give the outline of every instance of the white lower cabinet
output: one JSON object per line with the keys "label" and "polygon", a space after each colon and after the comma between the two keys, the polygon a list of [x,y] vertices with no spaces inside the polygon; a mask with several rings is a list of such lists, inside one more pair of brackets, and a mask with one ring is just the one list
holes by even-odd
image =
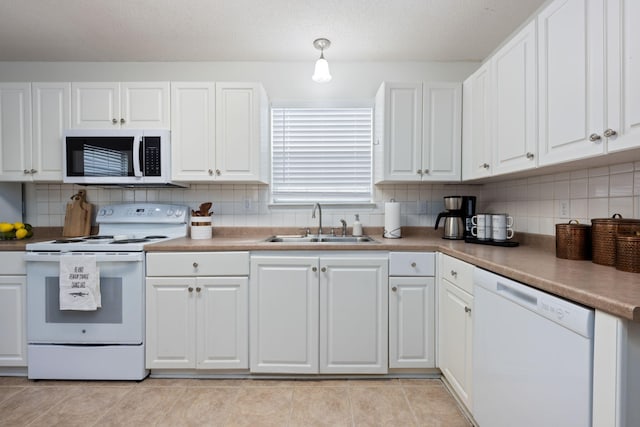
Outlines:
{"label": "white lower cabinet", "polygon": [[3,264],[0,268],[0,367],[27,367],[26,316],[26,273],[23,252],[2,252]]}
{"label": "white lower cabinet", "polygon": [[389,368],[435,368],[435,277],[435,253],[405,252],[391,252],[389,262],[390,270],[389,285]]}
{"label": "white lower cabinet", "polygon": [[250,371],[258,373],[378,373],[383,374],[387,372],[387,294],[388,255],[346,256],[294,256],[284,253],[276,255],[256,255],[251,258],[250,309],[251,317],[251,354]]}
{"label": "white lower cabinet", "polygon": [[[146,285],[146,368],[155,369],[248,369],[248,252],[219,254],[214,253],[174,254],[174,269],[176,273],[186,275],[173,277],[148,277],[156,274],[153,268],[157,261],[148,262]],[[219,259],[229,260],[230,264],[221,265],[221,269],[230,270],[229,266],[236,266],[237,276],[224,276],[214,277],[206,276],[188,277],[181,267],[197,270],[200,263],[210,266],[220,265]],[[152,254],[146,256],[152,258],[157,255],[161,261],[168,254]],[[200,260],[190,263],[184,262],[190,257]]]}
{"label": "white lower cabinet", "polygon": [[473,297],[471,293],[473,288],[472,281],[473,266],[467,263],[440,253],[439,307],[438,360],[443,375],[467,408],[471,408],[472,400],[472,320]]}

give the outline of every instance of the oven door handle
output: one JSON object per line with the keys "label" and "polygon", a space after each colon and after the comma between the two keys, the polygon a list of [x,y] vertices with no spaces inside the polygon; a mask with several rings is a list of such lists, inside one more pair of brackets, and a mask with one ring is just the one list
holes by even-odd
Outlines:
{"label": "oven door handle", "polygon": [[24,260],[28,262],[59,262],[61,254],[82,255],[96,255],[96,262],[100,263],[117,262],[142,262],[144,259],[144,252],[126,253],[94,252],[27,252],[25,256]]}

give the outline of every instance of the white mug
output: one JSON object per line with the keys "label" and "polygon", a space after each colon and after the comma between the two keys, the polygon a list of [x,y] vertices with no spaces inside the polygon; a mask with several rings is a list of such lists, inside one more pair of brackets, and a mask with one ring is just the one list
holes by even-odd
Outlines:
{"label": "white mug", "polygon": [[492,214],[492,239],[499,242],[507,240],[513,238],[514,233],[512,228],[513,224],[513,218],[505,213],[500,214]]}
{"label": "white mug", "polygon": [[473,226],[471,229],[471,234],[479,240],[491,240],[492,236],[492,214],[478,214],[470,218]]}

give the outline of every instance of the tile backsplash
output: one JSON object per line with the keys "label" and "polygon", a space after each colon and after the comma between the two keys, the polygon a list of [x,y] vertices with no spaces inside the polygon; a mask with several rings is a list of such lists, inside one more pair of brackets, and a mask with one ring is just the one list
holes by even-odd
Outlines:
{"label": "tile backsplash", "polygon": [[[357,212],[364,226],[384,226],[384,202],[394,199],[401,203],[401,225],[418,226],[433,226],[438,213],[444,210],[443,197],[449,195],[474,195],[478,197],[478,211],[491,212],[507,212],[513,216],[516,231],[553,235],[555,231],[554,224],[574,219],[589,224],[591,218],[603,218],[618,213],[627,218],[640,218],[640,162],[636,162],[516,179],[509,179],[483,184],[411,184],[379,185],[374,187],[374,203],[366,206],[323,206],[323,227],[327,229],[332,227],[339,228],[341,217],[351,224]],[[204,201],[213,201],[214,226],[278,226],[317,227],[317,221],[311,218],[311,205],[278,207],[269,204],[269,189],[268,185],[193,184],[187,189],[134,189],[87,187],[88,201],[99,207],[110,204],[133,202],[159,202],[183,204],[195,209]],[[26,221],[37,226],[63,226],[65,207],[70,198],[80,187],[72,185],[48,184],[27,184],[25,188],[26,210]]]}

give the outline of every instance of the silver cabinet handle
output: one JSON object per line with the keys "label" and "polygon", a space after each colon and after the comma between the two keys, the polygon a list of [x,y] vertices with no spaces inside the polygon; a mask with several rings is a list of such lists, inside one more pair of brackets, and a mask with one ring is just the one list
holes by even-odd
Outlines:
{"label": "silver cabinet handle", "polygon": [[457,271],[453,270],[452,269],[450,273],[452,275],[450,276],[457,277]]}
{"label": "silver cabinet handle", "polygon": [[124,118],[121,118],[120,121],[121,124],[124,124],[126,122]]}
{"label": "silver cabinet handle", "polygon": [[429,169],[424,169],[423,172],[423,174],[427,175],[428,173],[429,175]]}
{"label": "silver cabinet handle", "polygon": [[188,287],[188,292],[192,293],[194,289],[193,287]]}
{"label": "silver cabinet handle", "polygon": [[33,174],[37,173],[37,170],[36,169],[32,169],[28,172],[31,174]]}
{"label": "silver cabinet handle", "polygon": [[489,169],[490,165],[488,163],[484,163],[479,166],[480,168]]}
{"label": "silver cabinet handle", "polygon": [[467,306],[465,306],[465,311],[466,313],[470,313],[471,312],[471,308]]}
{"label": "silver cabinet handle", "polygon": [[526,154],[526,158],[530,160],[533,160],[534,158],[534,154],[530,152],[527,152]]}
{"label": "silver cabinet handle", "polygon": [[321,270],[322,272],[326,272],[327,270],[327,268],[326,267],[322,267]]}
{"label": "silver cabinet handle", "polygon": [[23,171],[24,174],[29,174],[30,173],[29,170],[25,169]]}
{"label": "silver cabinet handle", "polygon": [[601,140],[601,136],[595,133],[594,133],[589,136],[589,140],[592,142],[594,142],[600,140]]}
{"label": "silver cabinet handle", "polygon": [[113,124],[117,124],[118,120],[117,122],[117,119],[113,118],[112,121]]}
{"label": "silver cabinet handle", "polygon": [[221,175],[221,171],[218,169],[217,168],[215,172],[217,176],[220,176]]}
{"label": "silver cabinet handle", "polygon": [[397,292],[397,286],[396,288],[395,286],[391,288],[393,292]]}
{"label": "silver cabinet handle", "polygon": [[196,287],[196,292],[199,292],[197,293],[201,292],[201,287]]}
{"label": "silver cabinet handle", "polygon": [[603,134],[604,134],[604,136],[608,138],[613,137],[617,135],[617,133],[615,130],[608,128],[610,129],[605,130]]}
{"label": "silver cabinet handle", "polygon": [[417,172],[418,175],[422,175],[423,174],[422,170],[418,169]]}
{"label": "silver cabinet handle", "polygon": [[192,264],[194,268],[198,268],[199,264],[197,262],[193,262],[193,264]]}
{"label": "silver cabinet handle", "polygon": [[411,267],[415,268],[417,266],[416,262],[412,262],[411,265]]}
{"label": "silver cabinet handle", "polygon": [[312,272],[317,272],[318,271],[317,267],[312,267]]}
{"label": "silver cabinet handle", "polygon": [[208,173],[210,176],[213,175],[213,170],[212,169],[208,169]]}

